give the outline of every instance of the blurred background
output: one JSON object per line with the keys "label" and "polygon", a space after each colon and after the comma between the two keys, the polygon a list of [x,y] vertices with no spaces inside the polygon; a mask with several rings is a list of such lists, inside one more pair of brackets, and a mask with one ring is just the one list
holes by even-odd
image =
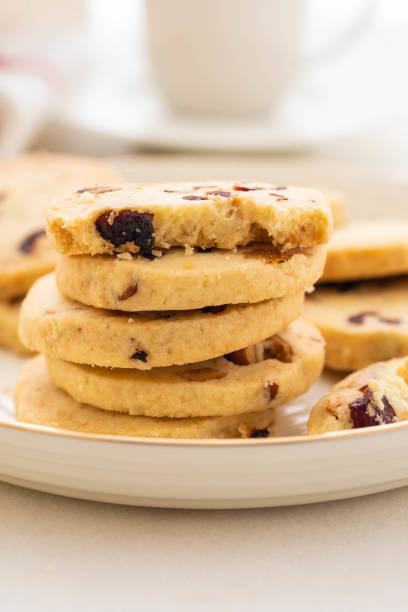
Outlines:
{"label": "blurred background", "polygon": [[240,156],[290,156],[315,157],[379,170],[404,178],[408,163],[408,88],[405,65],[408,54],[408,3],[396,0],[327,2],[320,0],[95,0],[1,0],[0,9],[0,156],[7,156],[33,147],[99,156],[138,152]]}

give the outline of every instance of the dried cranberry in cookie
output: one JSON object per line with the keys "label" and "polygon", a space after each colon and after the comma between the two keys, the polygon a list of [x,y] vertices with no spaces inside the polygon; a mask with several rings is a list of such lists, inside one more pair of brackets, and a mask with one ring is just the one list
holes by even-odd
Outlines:
{"label": "dried cranberry in cookie", "polygon": [[389,425],[395,422],[408,419],[408,357],[373,364],[348,376],[335,385],[313,408],[309,417],[308,434],[317,434],[350,429],[356,429],[384,425]]}
{"label": "dried cranberry in cookie", "polygon": [[382,406],[381,408],[376,402],[373,394],[367,384],[359,390],[362,392],[362,396],[358,398],[349,404],[351,417],[352,419],[354,428],[358,428],[390,423],[395,421],[395,413],[386,396],[384,395],[381,400]]}
{"label": "dried cranberry in cookie", "polygon": [[306,298],[305,314],[309,321],[318,327],[326,340],[326,362],[329,368],[340,370],[354,370],[363,368],[371,363],[399,357],[408,353],[408,279],[405,277],[393,278],[346,284],[346,291],[336,285],[318,286],[315,291]]}
{"label": "dried cranberry in cookie", "polygon": [[103,238],[114,246],[117,252],[128,252],[146,254],[150,254],[152,249],[154,240],[153,215],[149,213],[138,213],[127,210],[122,210],[118,212],[112,210],[103,212],[96,220],[95,224],[98,231]]}

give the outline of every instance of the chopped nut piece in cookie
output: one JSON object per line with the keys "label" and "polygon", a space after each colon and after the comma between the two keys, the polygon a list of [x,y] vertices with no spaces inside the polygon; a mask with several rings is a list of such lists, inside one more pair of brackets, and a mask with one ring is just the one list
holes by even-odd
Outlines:
{"label": "chopped nut piece in cookie", "polygon": [[117,259],[119,259],[125,261],[132,261],[132,254],[128,252],[122,252],[116,254]]}
{"label": "chopped nut piece in cookie", "polygon": [[265,392],[267,400],[268,401],[273,401],[276,397],[278,393],[279,389],[279,385],[275,383],[267,383],[265,387]]}
{"label": "chopped nut piece in cookie", "polygon": [[251,346],[235,351],[225,355],[226,359],[238,365],[243,366],[258,363],[264,359],[264,347],[262,342],[251,345]]}
{"label": "chopped nut piece in cookie", "polygon": [[137,291],[138,287],[138,282],[128,286],[118,298],[119,302],[127,299],[134,295]]}
{"label": "chopped nut piece in cookie", "polygon": [[282,362],[286,363],[290,363],[293,358],[293,350],[290,344],[285,340],[278,335],[274,335],[274,336],[264,342],[264,359],[276,359]]}

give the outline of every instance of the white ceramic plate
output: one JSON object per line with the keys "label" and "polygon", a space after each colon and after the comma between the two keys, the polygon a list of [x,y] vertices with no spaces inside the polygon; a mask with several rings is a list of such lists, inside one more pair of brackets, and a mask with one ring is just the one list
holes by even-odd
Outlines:
{"label": "white ceramic plate", "polygon": [[[47,492],[93,500],[135,505],[186,508],[240,508],[309,503],[349,497],[385,490],[408,484],[408,422],[327,436],[306,437],[304,433],[307,414],[312,404],[327,390],[334,380],[334,376],[325,376],[315,387],[302,397],[279,411],[276,437],[262,440],[196,441],[155,440],[83,434],[15,423],[10,396],[3,395],[0,410],[0,478],[5,481]],[[12,377],[18,369],[9,366],[9,357],[3,352],[0,357],[0,370],[5,365]]]}
{"label": "white ceramic plate", "polygon": [[[338,379],[337,375],[327,374],[304,396],[278,410],[275,436],[270,439],[218,441],[192,441],[156,440],[79,434],[17,423],[13,413],[11,390],[23,361],[4,351],[0,353],[0,442],[0,480],[44,491],[87,499],[138,505],[187,508],[240,508],[307,503],[343,498],[391,489],[408,484],[408,422],[319,436],[304,436],[307,415],[313,404]],[[345,185],[355,214],[382,215],[385,207],[390,214],[407,214],[408,187],[358,174],[353,169],[311,161],[305,163],[276,161],[272,167],[257,166],[257,172],[250,168],[246,176],[272,176],[277,180],[290,176],[294,182],[305,182],[304,177],[334,186]],[[173,168],[155,167],[150,158],[138,160],[137,173],[142,180],[156,178],[158,170],[163,176]],[[221,169],[219,161],[195,160],[204,173],[213,173],[212,163],[224,177],[229,174],[228,165]],[[178,159],[184,169],[186,176],[195,169]],[[131,166],[122,163],[131,175]]]}

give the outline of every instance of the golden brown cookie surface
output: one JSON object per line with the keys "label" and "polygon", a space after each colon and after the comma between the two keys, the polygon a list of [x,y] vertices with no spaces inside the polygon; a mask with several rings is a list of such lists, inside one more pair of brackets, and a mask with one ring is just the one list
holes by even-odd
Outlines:
{"label": "golden brown cookie surface", "polygon": [[273,408],[258,413],[244,414],[226,417],[210,417],[183,419],[153,418],[110,412],[79,403],[52,383],[47,374],[44,357],[38,356],[26,362],[15,391],[15,402],[17,419],[23,422],[66,430],[87,433],[163,438],[180,438],[185,439],[266,437],[273,420]]}
{"label": "golden brown cookie surface", "polygon": [[298,319],[285,330],[249,350],[249,347],[223,357],[197,363],[163,368],[155,368],[147,372],[137,370],[113,369],[74,364],[53,358],[46,359],[51,380],[78,401],[91,404],[103,409],[153,417],[170,417],[175,418],[203,416],[227,416],[247,412],[257,412],[281,405],[308,390],[321,373],[324,359],[324,343],[317,329]]}
{"label": "golden brown cookie surface", "polygon": [[209,359],[248,346],[274,334],[286,326],[301,314],[304,300],[303,292],[293,295],[248,305],[225,305],[190,311],[173,311],[129,313],[117,311],[97,309],[63,297],[56,287],[55,275],[51,274],[39,279],[31,289],[24,302],[20,323],[20,334],[26,345],[33,350],[68,361],[93,365],[146,370],[156,367],[182,364]]}
{"label": "golden brown cookie surface", "polygon": [[173,248],[151,261],[143,257],[127,255],[130,259],[108,256],[62,256],[58,258],[56,274],[58,287],[63,294],[82,303],[101,308],[133,312],[151,310],[186,310],[228,304],[250,303],[294,294],[310,288],[319,277],[324,265],[326,246],[303,250],[294,250],[285,254],[278,252],[270,245],[259,243],[231,251],[215,249],[208,252],[196,252],[190,256],[186,256],[183,248]]}
{"label": "golden brown cookie surface", "polygon": [[236,181],[216,181],[202,182],[198,181],[194,183],[163,183],[114,186],[110,188],[81,190],[67,197],[54,200],[47,213],[47,230],[55,246],[60,253],[73,255],[88,254],[107,254],[126,252],[149,255],[154,248],[168,248],[173,246],[229,249],[262,240],[286,250],[297,247],[305,248],[328,242],[332,232],[332,217],[326,198],[317,190],[266,183],[247,183]]}

